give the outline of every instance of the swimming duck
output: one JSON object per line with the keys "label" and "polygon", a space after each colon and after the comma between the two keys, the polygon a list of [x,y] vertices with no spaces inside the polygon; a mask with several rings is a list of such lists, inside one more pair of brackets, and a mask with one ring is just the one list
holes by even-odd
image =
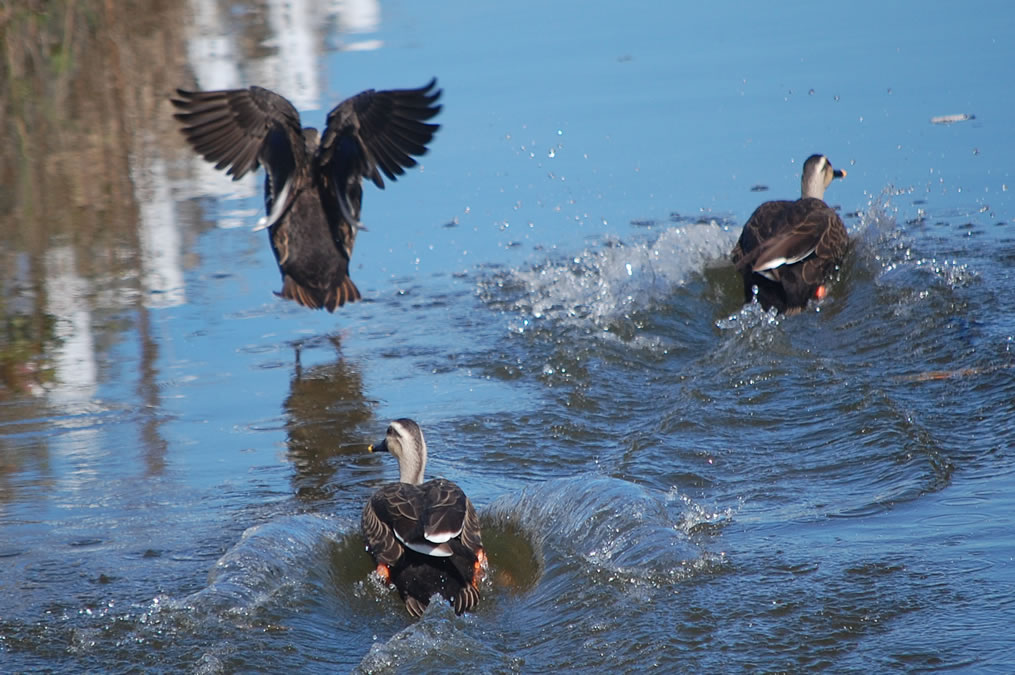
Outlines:
{"label": "swimming duck", "polygon": [[178,98],[171,99],[183,134],[196,152],[237,180],[260,165],[265,167],[265,214],[256,229],[268,229],[270,243],[282,276],[282,290],[277,294],[312,309],[326,308],[330,313],[343,304],[360,299],[360,292],[349,277],[349,264],[360,221],[363,177],[369,178],[379,189],[385,186],[381,173],[392,181],[417,164],[413,156],[423,156],[439,125],[426,122],[442,109],[436,102],[442,93],[434,79],[418,89],[364,91],[339,103],[328,114],[323,136],[314,128],[302,127],[299,114],[287,98],[256,85],[245,89],[210,91],[177,90]]}
{"label": "swimming duck", "polygon": [[366,547],[376,562],[376,571],[385,583],[396,587],[410,615],[420,617],[434,594],[438,593],[450,602],[457,614],[473,610],[480,600],[478,584],[483,574],[486,558],[481,539],[479,520],[472,504],[460,487],[448,480],[437,479],[422,483],[428,449],[420,427],[412,419],[403,418],[391,422],[382,441],[369,450],[390,452],[398,460],[400,481],[383,486],[373,494],[363,511],[361,525]]}
{"label": "swimming duck", "polygon": [[846,171],[834,169],[826,156],[815,153],[804,162],[801,183],[801,199],[794,201],[770,201],[759,205],[745,225],[738,242],[731,253],[731,260],[744,279],[745,302],[750,302],[757,287],[757,299],[765,310],[773,306],[780,312],[793,313],[801,311],[811,298],[820,299],[827,295],[826,279],[844,257],[848,242],[847,232],[838,214],[823,201],[824,192],[834,178],[845,177]]}

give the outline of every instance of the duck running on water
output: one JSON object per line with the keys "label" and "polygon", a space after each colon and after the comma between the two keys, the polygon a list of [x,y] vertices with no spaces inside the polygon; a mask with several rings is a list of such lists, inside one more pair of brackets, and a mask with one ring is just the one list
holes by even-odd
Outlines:
{"label": "duck running on water", "polygon": [[730,258],[743,278],[746,304],[756,296],[765,311],[774,306],[780,312],[791,314],[801,311],[811,299],[822,299],[827,293],[826,281],[845,256],[848,244],[848,234],[838,214],[823,201],[824,193],[834,178],[845,177],[846,171],[834,169],[825,155],[814,154],[804,162],[801,183],[801,198],[795,201],[771,201],[761,204],[746,223]]}
{"label": "duck running on water", "polygon": [[436,103],[442,93],[434,80],[416,89],[364,91],[339,103],[328,115],[323,135],[312,127],[302,127],[298,111],[285,97],[262,87],[214,91],[179,91],[172,100],[183,134],[195,151],[236,180],[263,165],[265,169],[265,214],[256,229],[268,228],[269,240],[282,276],[282,290],[276,294],[309,308],[333,310],[362,296],[349,276],[349,264],[360,223],[363,178],[368,178],[379,188],[385,188],[382,174],[392,181],[418,163],[414,158],[424,155],[439,125],[428,123],[442,108]]}
{"label": "duck running on water", "polygon": [[418,423],[404,417],[391,422],[383,441],[370,447],[371,451],[387,451],[396,457],[399,467],[399,482],[385,485],[373,494],[363,510],[361,526],[367,549],[375,560],[377,573],[385,583],[395,585],[411,616],[420,617],[434,595],[438,593],[451,603],[456,614],[473,610],[480,600],[479,583],[486,567],[486,555],[482,544],[479,521],[472,503],[459,486],[445,478],[422,482],[427,456],[427,446]]}

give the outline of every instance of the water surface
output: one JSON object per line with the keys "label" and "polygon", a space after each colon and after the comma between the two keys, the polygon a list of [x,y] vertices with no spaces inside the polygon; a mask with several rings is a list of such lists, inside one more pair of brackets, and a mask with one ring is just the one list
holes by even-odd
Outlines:
{"label": "water surface", "polygon": [[[7,16],[3,122],[13,149],[2,156],[3,304],[0,405],[0,661],[5,671],[192,671],[535,672],[601,669],[618,672],[1010,670],[1015,654],[1012,423],[1015,325],[1005,299],[1015,286],[1012,185],[1011,8],[913,3],[779,6],[547,3],[341,3],[325,6],[195,1],[145,9],[79,3],[70,10]],[[332,315],[310,312],[274,297],[280,281],[263,233],[250,231],[262,213],[260,176],[233,183],[191,154],[173,125],[168,96],[174,87],[269,86],[291,98],[308,124],[321,125],[330,106],[361,89],[418,86],[436,74],[445,92],[440,131],[422,165],[381,192],[368,185],[352,274],[365,299]],[[479,508],[493,568],[478,612],[460,618],[437,604],[416,622],[373,577],[356,528],[369,492],[397,474],[391,458],[366,453],[391,417],[418,419],[432,449],[428,472],[460,482]],[[849,256],[821,306],[786,319],[741,306],[740,283],[725,257],[756,204],[797,193],[802,160],[821,151],[849,173],[828,190],[854,240]],[[930,121],[953,113],[975,116],[950,125]]]}

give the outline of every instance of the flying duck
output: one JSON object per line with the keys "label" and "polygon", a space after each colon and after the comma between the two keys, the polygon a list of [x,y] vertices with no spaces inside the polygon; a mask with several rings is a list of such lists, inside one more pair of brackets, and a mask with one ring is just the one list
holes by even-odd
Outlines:
{"label": "flying duck", "polygon": [[768,201],[759,206],[746,223],[739,239],[731,254],[731,259],[744,280],[745,302],[751,302],[756,286],[758,299],[765,311],[774,306],[779,312],[794,313],[801,311],[812,298],[821,300],[826,294],[825,280],[844,257],[848,242],[847,232],[838,214],[823,201],[824,192],[834,178],[845,177],[846,171],[834,169],[826,156],[815,153],[804,162],[801,183],[801,199],[794,201]]}
{"label": "flying duck", "polygon": [[448,480],[437,479],[422,483],[428,448],[418,424],[409,418],[391,421],[383,441],[370,447],[370,451],[387,451],[396,457],[399,467],[399,482],[385,485],[374,493],[363,510],[361,526],[367,549],[375,560],[377,573],[385,583],[396,587],[410,615],[420,617],[434,594],[438,593],[450,602],[457,614],[473,610],[480,600],[478,585],[484,572],[486,556],[481,539],[479,520],[472,504],[460,487]]}
{"label": "flying duck", "polygon": [[282,290],[277,294],[312,309],[326,308],[330,313],[345,303],[360,299],[361,294],[349,276],[349,263],[360,222],[363,177],[369,178],[379,189],[385,186],[381,173],[392,181],[417,164],[414,157],[423,156],[439,125],[426,123],[442,109],[436,102],[442,93],[434,79],[418,89],[364,91],[339,103],[328,115],[323,135],[313,128],[301,126],[300,115],[287,98],[257,85],[244,89],[212,91],[177,90],[177,98],[171,99],[184,136],[197,153],[237,180],[260,165],[265,167],[265,214],[256,229],[268,228],[269,240],[282,276]]}

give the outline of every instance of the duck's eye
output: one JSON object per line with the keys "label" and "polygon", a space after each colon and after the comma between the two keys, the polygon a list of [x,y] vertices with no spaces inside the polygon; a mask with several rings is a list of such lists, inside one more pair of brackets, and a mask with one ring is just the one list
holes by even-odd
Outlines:
{"label": "duck's eye", "polygon": [[386,431],[386,435],[394,435],[395,433],[394,427],[390,424]]}

